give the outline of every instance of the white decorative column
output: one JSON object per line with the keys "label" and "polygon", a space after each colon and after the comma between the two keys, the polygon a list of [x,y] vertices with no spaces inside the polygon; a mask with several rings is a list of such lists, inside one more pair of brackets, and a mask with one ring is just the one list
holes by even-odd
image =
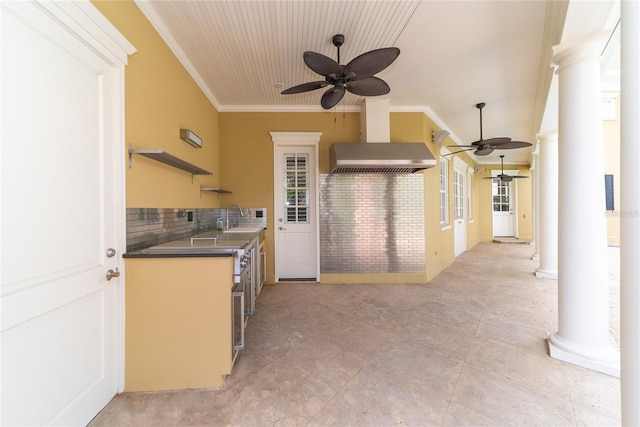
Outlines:
{"label": "white decorative column", "polygon": [[638,139],[640,132],[640,82],[638,78],[640,71],[640,3],[636,1],[623,1],[621,5],[621,142],[620,150],[621,154],[621,242],[620,246],[621,284],[620,296],[621,304],[621,382],[622,426],[640,426],[640,347],[640,176],[640,143]]}
{"label": "white decorative column", "polygon": [[540,214],[539,207],[539,154],[536,145],[536,149],[532,154],[532,185],[533,189],[532,194],[532,212],[533,216],[532,220],[533,234],[533,240],[531,243],[534,247],[534,253],[531,258],[534,261],[539,261],[539,241],[540,237],[539,235],[540,225],[539,218]]}
{"label": "white decorative column", "polygon": [[558,135],[554,133],[538,135],[539,161],[537,167],[539,179],[539,207],[540,217],[539,221],[540,229],[538,242],[539,266],[536,270],[535,275],[544,278],[557,279],[558,269]]}
{"label": "white decorative column", "polygon": [[608,260],[605,209],[604,174],[600,81],[600,55],[606,39],[599,35],[578,42],[555,46],[553,61],[558,67],[556,71],[559,77],[558,226],[558,331],[549,335],[550,355],[555,358],[619,377],[619,354],[609,344]]}

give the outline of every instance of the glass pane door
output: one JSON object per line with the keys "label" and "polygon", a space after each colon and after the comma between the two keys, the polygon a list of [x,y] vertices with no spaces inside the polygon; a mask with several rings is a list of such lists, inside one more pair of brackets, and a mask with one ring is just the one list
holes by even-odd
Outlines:
{"label": "glass pane door", "polygon": [[309,181],[309,156],[305,153],[287,153],[284,160],[285,170],[285,202],[284,211],[286,212],[285,221],[289,224],[309,223],[310,196]]}

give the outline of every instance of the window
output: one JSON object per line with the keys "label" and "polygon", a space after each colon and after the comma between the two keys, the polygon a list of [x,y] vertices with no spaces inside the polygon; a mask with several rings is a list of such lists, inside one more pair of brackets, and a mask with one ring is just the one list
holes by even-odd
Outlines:
{"label": "window", "polygon": [[501,180],[493,180],[492,188],[493,204],[493,212],[511,212],[510,195],[510,187],[509,182],[505,182]]}
{"label": "window", "polygon": [[447,160],[441,158],[440,161],[440,223],[443,225],[448,223],[448,164]]}
{"label": "window", "polygon": [[472,221],[473,217],[472,212],[472,174],[468,172],[467,177],[467,216],[469,221]]}
{"label": "window", "polygon": [[464,179],[464,173],[461,173],[454,169],[454,184],[453,193],[454,205],[453,209],[454,213],[454,221],[458,223],[464,219],[464,186],[465,188]]}
{"label": "window", "polygon": [[606,211],[614,211],[614,176],[610,174],[605,174],[605,191]]}
{"label": "window", "polygon": [[285,167],[285,194],[286,194],[284,211],[286,212],[286,223],[291,224],[309,223],[309,219],[308,215],[310,206],[310,190],[308,180],[309,169],[308,162],[308,154],[300,153],[288,153],[284,155],[285,159],[284,163]]}

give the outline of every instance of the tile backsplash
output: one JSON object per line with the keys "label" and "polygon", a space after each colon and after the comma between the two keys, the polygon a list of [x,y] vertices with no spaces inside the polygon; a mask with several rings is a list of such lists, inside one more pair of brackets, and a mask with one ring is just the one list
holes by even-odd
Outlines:
{"label": "tile backsplash", "polygon": [[[187,237],[216,227],[216,219],[221,218],[226,224],[226,208],[201,209],[177,208],[126,208],[126,223],[127,253],[180,238]],[[229,214],[229,221],[231,226],[257,226],[266,227],[267,216],[266,208],[242,208],[243,216],[239,214],[237,209],[230,209]]]}
{"label": "tile backsplash", "polygon": [[422,273],[426,272],[425,249],[424,192],[424,174],[320,174],[319,181],[320,223],[320,266],[322,274],[335,273],[361,274],[380,273]]}

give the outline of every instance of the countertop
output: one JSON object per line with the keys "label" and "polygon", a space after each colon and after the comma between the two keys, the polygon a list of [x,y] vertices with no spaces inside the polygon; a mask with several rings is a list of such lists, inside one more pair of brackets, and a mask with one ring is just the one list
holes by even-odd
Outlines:
{"label": "countertop", "polygon": [[207,231],[191,236],[174,240],[169,242],[157,245],[147,248],[125,253],[122,258],[146,258],[189,257],[218,257],[233,256],[240,252],[244,251],[244,248],[259,238],[264,229],[255,227],[257,231],[238,232],[233,229],[225,231],[216,231],[218,230]]}

